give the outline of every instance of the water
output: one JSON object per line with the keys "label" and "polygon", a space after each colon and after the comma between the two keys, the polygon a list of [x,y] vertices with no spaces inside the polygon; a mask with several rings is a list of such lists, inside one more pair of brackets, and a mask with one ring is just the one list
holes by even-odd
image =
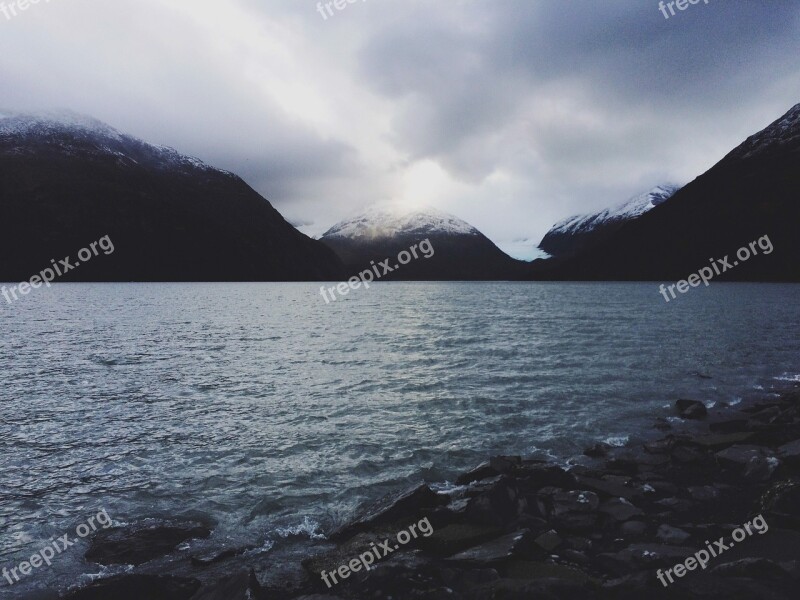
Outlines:
{"label": "water", "polygon": [[[264,578],[285,562],[294,563],[320,544],[319,535],[351,515],[359,504],[420,481],[444,482],[493,453],[535,454],[565,460],[596,439],[620,441],[645,429],[678,397],[733,402],[772,390],[800,374],[800,306],[797,285],[722,284],[694,290],[667,305],[653,283],[379,283],[326,306],[315,284],[75,284],[34,291],[13,305],[0,304],[0,564],[10,568],[104,507],[117,523],[174,515],[205,515],[217,521],[213,537],[166,559],[173,562],[199,549],[243,544],[258,547],[247,555]],[[99,573],[118,572],[83,563],[84,541],[9,589],[0,579],[1,597],[21,597],[32,589],[65,586]]]}

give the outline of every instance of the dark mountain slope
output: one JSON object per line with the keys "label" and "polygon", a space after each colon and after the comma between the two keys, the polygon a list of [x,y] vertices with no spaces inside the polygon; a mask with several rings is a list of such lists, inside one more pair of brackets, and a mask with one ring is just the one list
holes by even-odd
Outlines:
{"label": "dark mountain slope", "polygon": [[64,281],[253,281],[339,279],[342,265],[329,249],[297,231],[262,197],[238,177],[166,148],[151,145],[121,133],[98,121],[69,113],[38,115],[0,114],[0,220],[4,234],[0,238],[0,281],[25,281],[55,260],[71,255],[107,234],[116,248],[113,254],[98,257],[65,275]]}
{"label": "dark mountain slope", "polygon": [[747,140],[706,173],[683,188],[668,201],[635,220],[627,223],[610,239],[572,258],[536,263],[531,270],[534,279],[623,280],[680,280],[708,265],[711,258],[733,257],[738,249],[766,235],[775,247],[770,256],[761,253],[721,275],[719,280],[760,281],[800,281],[800,104],[783,117]]}

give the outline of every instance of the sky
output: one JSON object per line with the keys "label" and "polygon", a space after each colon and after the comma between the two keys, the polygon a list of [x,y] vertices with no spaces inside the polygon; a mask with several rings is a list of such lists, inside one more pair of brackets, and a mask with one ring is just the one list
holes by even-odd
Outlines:
{"label": "sky", "polygon": [[329,7],[314,0],[42,0],[21,10],[17,0],[0,0],[0,109],[23,111],[69,109],[94,117],[149,142],[168,146],[240,175],[304,233],[317,237],[338,221],[375,204],[393,204],[409,210],[430,206],[456,215],[480,229],[499,246],[516,257],[529,258],[550,226],[563,218],[616,205],[661,183],[685,184],[707,170],[734,147],[800,102],[800,2],[783,0],[702,0],[666,19],[655,0],[361,0]]}

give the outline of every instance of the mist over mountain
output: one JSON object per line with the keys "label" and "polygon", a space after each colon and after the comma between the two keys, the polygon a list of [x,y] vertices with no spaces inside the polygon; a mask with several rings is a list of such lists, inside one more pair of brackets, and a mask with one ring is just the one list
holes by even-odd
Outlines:
{"label": "mist over mountain", "polygon": [[22,281],[49,265],[51,261],[71,254],[107,234],[116,246],[114,254],[86,263],[64,275],[66,280],[111,281],[254,281],[333,279],[341,277],[341,263],[327,247],[295,230],[268,202],[234,174],[213,167],[170,148],[153,145],[123,133],[95,119],[69,112],[27,114],[0,112],[0,208],[5,233],[0,240],[0,280]]}

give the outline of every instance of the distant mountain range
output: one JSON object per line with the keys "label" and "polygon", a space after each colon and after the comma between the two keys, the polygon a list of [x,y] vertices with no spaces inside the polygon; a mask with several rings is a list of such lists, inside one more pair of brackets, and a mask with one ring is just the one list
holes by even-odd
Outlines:
{"label": "distant mountain range", "polygon": [[530,276],[537,279],[580,280],[645,280],[678,281],[708,264],[710,258],[733,257],[738,249],[766,235],[775,247],[769,255],[761,254],[719,275],[720,280],[800,282],[800,103],[782,117],[760,132],[750,137],[705,173],[675,193],[673,197],[623,225],[608,238],[577,254],[532,264]]}
{"label": "distant mountain range", "polygon": [[423,240],[429,239],[435,254],[428,259],[418,258],[388,274],[385,279],[426,280],[485,280],[518,279],[524,276],[527,263],[511,258],[474,227],[456,217],[434,209],[400,212],[390,209],[373,208],[359,215],[336,224],[319,239],[333,250],[345,264],[349,274],[354,274],[369,268],[371,262],[391,257],[393,265],[398,253]]}
{"label": "distant mountain range", "polygon": [[720,280],[800,281],[800,202],[800,104],[764,130],[752,136],[704,174],[682,188],[663,184],[617,207],[589,215],[572,217],[553,226],[540,243],[539,252],[552,257],[527,263],[509,257],[476,228],[454,216],[430,209],[402,213],[377,207],[333,226],[318,240],[312,240],[292,227],[267,201],[234,174],[208,166],[202,161],[121,133],[100,121],[68,112],[32,114],[0,113],[0,218],[5,228],[0,239],[0,281],[23,281],[59,259],[107,235],[114,241],[115,253],[70,272],[64,279],[91,281],[272,281],[341,280],[387,258],[395,265],[397,254],[427,239],[436,252],[430,259],[418,258],[386,275],[384,279],[433,280],[678,280],[768,234],[775,252],[749,261],[720,276]]}
{"label": "distant mountain range", "polygon": [[670,185],[661,185],[618,206],[589,215],[571,217],[554,225],[546,234],[539,245],[540,249],[555,257],[572,256],[613,236],[624,224],[634,220],[671,198],[681,188]]}
{"label": "distant mountain range", "polygon": [[122,133],[99,121],[69,112],[27,114],[0,112],[0,221],[4,227],[0,242],[0,281],[23,281],[50,265],[51,259],[60,259],[107,235],[114,243],[115,253],[87,263],[65,275],[64,280],[115,281],[256,281],[340,279],[343,275],[342,264],[331,250],[294,229],[267,201],[234,174],[214,168],[169,148],[152,145]]}

